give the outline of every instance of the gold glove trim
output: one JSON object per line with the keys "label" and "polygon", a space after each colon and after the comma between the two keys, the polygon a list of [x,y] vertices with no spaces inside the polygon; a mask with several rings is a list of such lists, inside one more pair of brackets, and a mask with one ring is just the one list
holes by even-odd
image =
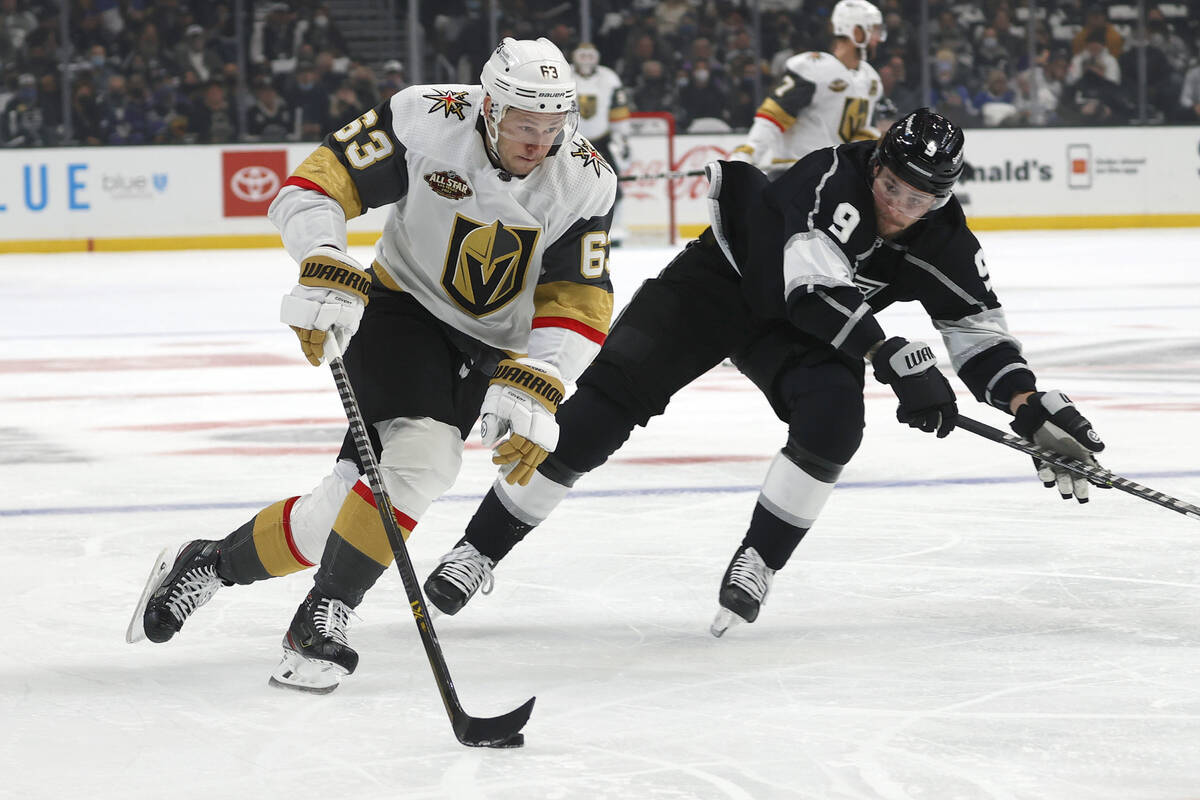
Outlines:
{"label": "gold glove trim", "polygon": [[564,386],[561,380],[509,359],[504,359],[499,364],[490,383],[512,386],[534,397],[551,413],[555,413],[564,396]]}
{"label": "gold glove trim", "polygon": [[367,272],[320,254],[306,257],[301,263],[299,283],[304,286],[339,290],[355,294],[366,303],[371,284],[371,277]]}

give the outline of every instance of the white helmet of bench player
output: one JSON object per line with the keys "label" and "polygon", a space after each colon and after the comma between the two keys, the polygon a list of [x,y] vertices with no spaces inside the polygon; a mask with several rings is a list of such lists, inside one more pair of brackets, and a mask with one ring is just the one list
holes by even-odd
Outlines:
{"label": "white helmet of bench player", "polygon": [[553,119],[562,120],[562,131],[555,144],[571,139],[578,125],[575,79],[571,67],[559,49],[545,37],[535,40],[516,40],[507,36],[493,52],[482,69],[481,82],[491,102],[485,117],[487,132],[491,145],[495,147],[500,124],[509,109],[518,109],[532,113],[553,115]]}
{"label": "white helmet of bench player", "polygon": [[[866,0],[839,0],[831,14],[832,29],[835,36],[847,37],[861,50],[865,51],[877,31],[879,37],[877,41],[881,42],[887,39],[881,12],[876,6]],[[864,32],[860,42],[856,30],[860,26]]]}

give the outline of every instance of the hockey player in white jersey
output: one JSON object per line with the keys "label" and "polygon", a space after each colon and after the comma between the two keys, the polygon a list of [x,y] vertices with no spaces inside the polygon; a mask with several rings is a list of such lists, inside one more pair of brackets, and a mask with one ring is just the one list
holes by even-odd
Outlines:
{"label": "hockey player in white jersey", "polygon": [[[607,268],[608,237],[616,180],[611,168],[579,130],[575,82],[570,66],[552,42],[505,39],[484,65],[480,85],[410,86],[328,136],[287,181],[269,210],[287,251],[300,265],[299,283],[283,300],[280,319],[296,331],[307,360],[316,367],[341,353],[360,404],[396,516],[406,538],[433,501],[452,485],[459,470],[465,438],[482,413],[484,441],[507,481],[526,482],[557,441],[556,407],[564,387],[588,365],[607,335],[613,303]],[[223,585],[246,584],[319,565],[313,585],[284,635],[284,660],[272,677],[272,684],[316,692],[330,692],[359,662],[346,637],[351,612],[392,561],[392,553],[349,432],[333,469],[310,493],[273,503],[222,540],[194,540],[159,554],[127,632],[127,640],[165,642]],[[360,264],[347,252],[346,220],[383,205],[391,208],[371,266]]]}
{"label": "hockey player in white jersey", "polygon": [[[584,42],[573,51],[572,62],[575,70],[580,118],[580,132],[589,140],[616,171],[627,165],[629,159],[628,128],[631,115],[626,92],[616,71],[600,64],[600,54],[594,45]],[[622,192],[618,182],[614,213],[614,220],[611,239],[615,247],[623,237],[620,212]]]}
{"label": "hockey player in white jersey", "polygon": [[758,108],[746,142],[735,148],[730,160],[751,162],[770,174],[777,174],[805,155],[817,149],[855,141],[879,138],[879,131],[872,126],[876,105],[882,96],[882,84],[878,74],[868,61],[878,43],[885,37],[881,11],[867,0],[839,0],[830,15],[834,39],[832,52],[804,52],[787,59],[784,74]]}

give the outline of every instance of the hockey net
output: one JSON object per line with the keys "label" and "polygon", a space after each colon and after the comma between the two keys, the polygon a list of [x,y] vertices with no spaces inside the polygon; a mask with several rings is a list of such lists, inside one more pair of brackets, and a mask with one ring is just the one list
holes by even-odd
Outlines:
{"label": "hockey net", "polygon": [[[648,178],[643,180],[621,182],[623,199],[613,226],[626,232],[630,243],[636,245],[676,244],[678,233],[675,198],[669,180]],[[629,140],[631,157],[620,172],[622,176],[657,174],[675,169],[675,121],[673,115],[665,112],[633,112],[629,124]]]}
{"label": "hockey net", "polygon": [[[613,227],[627,230],[630,243],[648,245],[674,245],[697,235],[707,223],[708,179],[701,174],[687,177],[667,178],[645,178],[621,183],[625,195]],[[631,158],[621,171],[622,176],[647,176],[670,172],[700,171],[711,160],[729,157],[719,138],[700,136],[676,137],[675,119],[670,113],[636,112],[631,115],[629,137]]]}

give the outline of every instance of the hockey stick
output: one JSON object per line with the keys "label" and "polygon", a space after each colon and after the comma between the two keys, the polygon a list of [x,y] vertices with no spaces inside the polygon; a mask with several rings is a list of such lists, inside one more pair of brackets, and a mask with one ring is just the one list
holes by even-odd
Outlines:
{"label": "hockey stick", "polygon": [[531,698],[518,708],[501,716],[490,718],[471,717],[462,708],[434,629],[426,611],[424,600],[404,539],[394,516],[365,424],[340,356],[329,362],[360,459],[365,469],[377,510],[383,523],[409,601],[410,607],[446,710],[458,741],[467,746],[504,748],[521,747],[525,738],[520,732],[530,716],[536,698]]}
{"label": "hockey stick", "polygon": [[1080,461],[1060,454],[960,414],[958,418],[958,427],[1068,470],[1086,478],[1097,485],[1115,488],[1200,521],[1200,508],[1184,501],[1119,476],[1103,468],[1086,464]]}
{"label": "hockey stick", "polygon": [[[682,171],[668,171],[657,173],[618,176],[618,182],[629,182],[647,180],[670,179],[677,179],[689,177],[698,177],[707,175],[705,168]],[[768,168],[782,170],[790,167],[797,162],[793,160],[782,160],[769,166]]]}
{"label": "hockey stick", "polygon": [[678,171],[670,171],[648,174],[619,176],[617,181],[624,182],[629,182],[646,180],[669,179],[676,179],[688,177],[697,177],[704,176],[707,172],[703,169],[694,169],[696,170]]}

